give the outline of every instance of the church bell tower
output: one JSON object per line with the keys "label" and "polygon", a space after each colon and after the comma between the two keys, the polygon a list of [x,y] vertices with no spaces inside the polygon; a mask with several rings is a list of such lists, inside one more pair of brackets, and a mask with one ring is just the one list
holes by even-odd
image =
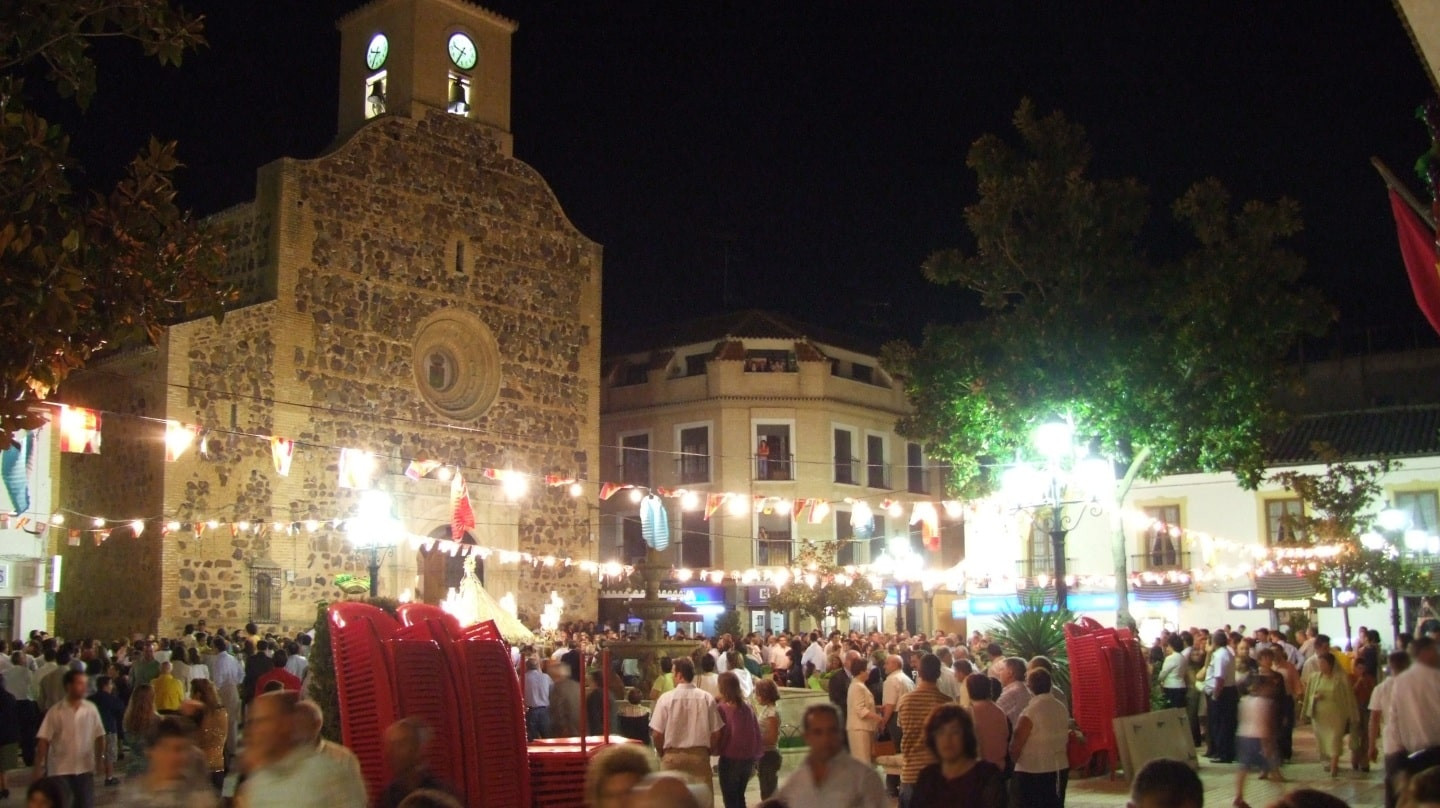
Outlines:
{"label": "church bell tower", "polygon": [[423,108],[440,110],[492,128],[507,154],[512,151],[510,124],[511,38],[518,25],[513,21],[464,0],[376,0],[343,17],[337,24],[341,33],[338,135],[344,138],[375,118],[387,115],[421,117]]}

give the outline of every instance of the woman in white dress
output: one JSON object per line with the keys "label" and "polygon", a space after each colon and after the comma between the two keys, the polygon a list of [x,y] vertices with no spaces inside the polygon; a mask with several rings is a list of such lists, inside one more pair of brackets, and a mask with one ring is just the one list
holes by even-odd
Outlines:
{"label": "woman in white dress", "polygon": [[850,661],[851,683],[847,692],[846,727],[851,756],[867,765],[873,763],[873,746],[880,724],[880,718],[873,695],[865,684],[869,674],[867,660],[862,657]]}

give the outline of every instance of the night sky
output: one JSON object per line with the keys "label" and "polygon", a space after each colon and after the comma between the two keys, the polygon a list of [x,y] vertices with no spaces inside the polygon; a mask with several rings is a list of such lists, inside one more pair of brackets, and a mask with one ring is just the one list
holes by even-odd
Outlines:
{"label": "night sky", "polygon": [[[1428,144],[1413,109],[1434,92],[1390,2],[1280,3],[798,2],[730,3],[551,0],[498,0],[486,6],[520,22],[514,45],[513,122],[516,154],[545,175],[578,228],[605,246],[605,329],[620,331],[724,310],[727,274],[731,306],[761,306],[871,336],[914,336],[925,320],[970,316],[975,303],[961,292],[937,290],[922,279],[918,266],[930,251],[965,242],[962,210],[977,194],[964,160],[969,143],[986,131],[1005,131],[1021,97],[1062,110],[1088,128],[1102,175],[1137,175],[1151,187],[1154,216],[1163,224],[1171,201],[1193,180],[1217,175],[1239,198],[1293,196],[1302,206],[1307,232],[1294,243],[1309,261],[1312,279],[1340,309],[1346,339],[1369,327],[1404,333],[1422,321],[1409,296],[1384,188],[1367,159],[1376,154],[1419,189],[1410,166]],[[75,149],[96,181],[106,180],[151,134],[180,140],[182,200],[204,214],[252,198],[255,168],[280,156],[313,157],[334,139],[339,18],[360,1],[213,0],[183,4],[207,16],[210,45],[175,71],[151,66],[134,47],[103,44],[100,93],[88,113],[60,115],[75,128]],[[1155,227],[1154,252],[1173,250],[1164,226]]]}

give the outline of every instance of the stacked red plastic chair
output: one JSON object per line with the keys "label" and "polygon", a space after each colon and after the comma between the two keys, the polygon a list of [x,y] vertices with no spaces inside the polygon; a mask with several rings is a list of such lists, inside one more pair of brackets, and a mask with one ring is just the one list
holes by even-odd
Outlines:
{"label": "stacked red plastic chair", "polygon": [[359,759],[368,794],[373,803],[391,778],[383,752],[383,732],[398,716],[389,656],[382,643],[396,631],[398,624],[384,611],[367,604],[346,602],[331,606],[328,614],[339,704],[342,715],[342,741]]}
{"label": "stacked red plastic chair", "polygon": [[[468,718],[478,761],[474,787],[479,798],[475,805],[500,808],[528,808],[531,803],[531,781],[527,776],[529,764],[524,717],[524,704],[516,672],[511,662],[510,651],[493,622],[487,621],[466,629],[454,646],[471,689]],[[577,793],[583,794],[583,782]]]}
{"label": "stacked red plastic chair", "polygon": [[1101,763],[1109,771],[1118,759],[1118,747],[1114,734],[1112,720],[1116,715],[1115,692],[1107,675],[1108,666],[1101,661],[1102,654],[1098,636],[1081,624],[1070,623],[1065,626],[1067,654],[1071,676],[1071,705],[1075,721],[1085,740],[1085,759],[1090,760],[1101,754]]}
{"label": "stacked red plastic chair", "polygon": [[[466,744],[458,707],[462,701],[444,649],[433,637],[431,626],[422,624],[400,628],[386,644],[391,656],[400,717],[415,717],[425,723],[434,734],[424,753],[430,769],[457,790],[466,791],[468,765],[480,765]],[[478,804],[467,798],[466,805]]]}

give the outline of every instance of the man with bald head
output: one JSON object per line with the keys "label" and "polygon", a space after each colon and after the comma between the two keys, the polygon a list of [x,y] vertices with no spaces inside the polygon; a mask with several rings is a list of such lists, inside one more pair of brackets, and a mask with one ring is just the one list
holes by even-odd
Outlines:
{"label": "man with bald head", "polygon": [[368,799],[357,766],[352,768],[331,755],[321,753],[316,742],[318,731],[314,713],[302,705],[299,694],[293,691],[281,691],[256,696],[245,719],[245,765],[250,774],[237,797],[237,804],[245,808],[280,805],[290,808],[365,808]]}
{"label": "man with bald head", "polygon": [[[886,676],[882,688],[883,702],[881,706],[882,724],[889,738],[899,748],[902,741],[898,717],[899,701],[915,689],[915,682],[904,673],[902,656],[891,654],[886,658],[885,667]],[[886,775],[886,790],[892,796],[899,797],[900,775]]]}

